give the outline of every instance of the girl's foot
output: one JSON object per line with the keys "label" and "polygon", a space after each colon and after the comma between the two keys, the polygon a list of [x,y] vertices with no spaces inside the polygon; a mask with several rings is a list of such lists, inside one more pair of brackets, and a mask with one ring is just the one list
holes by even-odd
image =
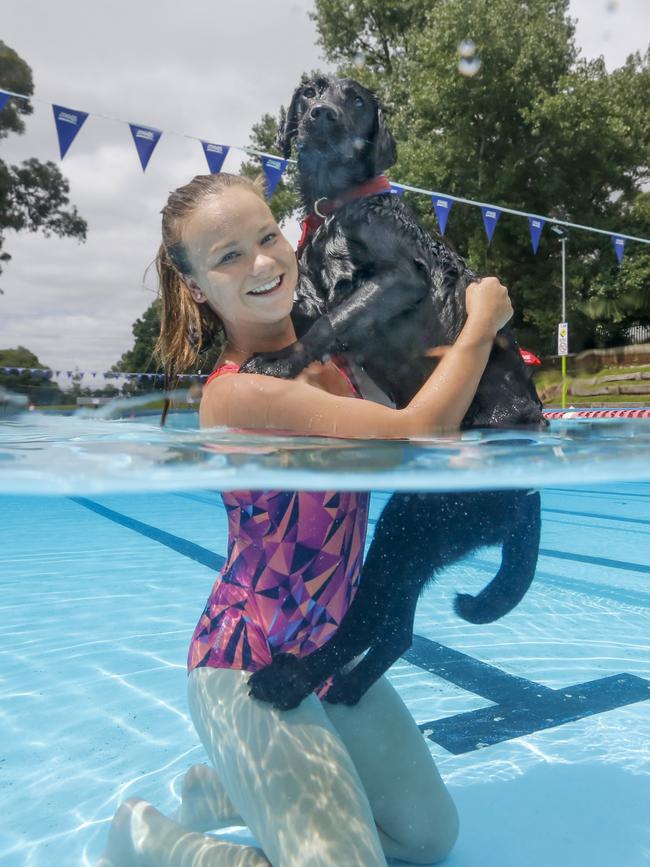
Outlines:
{"label": "girl's foot", "polygon": [[164,816],[146,801],[136,798],[126,800],[118,809],[111,825],[107,847],[94,867],[181,867],[181,865],[200,864],[204,867],[269,867],[269,863],[260,849],[234,844],[188,831]]}
{"label": "girl's foot", "polygon": [[239,815],[226,794],[214,769],[204,764],[197,764],[189,768],[183,779],[181,793],[181,802],[174,820],[184,827],[196,831],[207,831],[231,825],[246,825]]}
{"label": "girl's foot", "polygon": [[158,821],[165,819],[158,811],[145,801],[137,798],[131,798],[120,805],[113,818],[109,832],[108,843],[102,855],[96,863],[94,867],[130,867],[137,864],[144,865],[148,863],[144,847],[147,838],[151,839],[155,834],[155,827]]}

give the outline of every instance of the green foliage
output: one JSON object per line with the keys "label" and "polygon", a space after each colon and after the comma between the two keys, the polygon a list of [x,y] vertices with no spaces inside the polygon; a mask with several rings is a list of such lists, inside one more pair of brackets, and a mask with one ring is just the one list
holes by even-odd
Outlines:
{"label": "green foliage", "polygon": [[[69,184],[55,164],[49,161],[44,164],[33,158],[24,161],[20,166],[10,166],[0,159],[0,252],[3,246],[5,230],[24,231],[42,231],[46,236],[52,234],[62,237],[73,237],[85,241],[87,226],[74,206],[68,209]],[[12,50],[0,40],[0,88],[28,95],[34,93],[30,67]],[[11,98],[0,113],[0,139],[12,133],[24,133],[23,117],[32,113],[32,108],[28,100]],[[9,254],[4,252],[0,254],[0,262],[10,260]]]}
{"label": "green foliage", "polygon": [[[429,189],[648,238],[648,227],[636,230],[635,202],[650,173],[650,55],[632,55],[623,67],[608,74],[602,60],[587,62],[578,57],[567,0],[406,0],[398,5],[390,0],[315,0],[314,18],[327,59],[339,64],[339,69],[378,92],[399,145],[399,161],[390,174],[394,179]],[[491,245],[487,242],[479,208],[454,204],[447,228],[448,240],[482,273],[497,273],[510,288],[516,311],[515,323],[523,343],[538,352],[554,352],[555,328],[560,316],[560,245],[546,227],[536,257],[532,250],[527,220],[502,214]],[[599,293],[619,299],[627,311],[638,310],[638,321],[647,321],[648,275],[644,265],[647,247],[629,241],[620,273],[610,238],[573,230],[568,241],[568,302],[573,351],[605,339],[587,313],[586,301]],[[429,228],[436,229],[431,203],[425,196],[406,194],[406,200]],[[473,75],[460,74],[461,44],[471,39],[481,68]]]}
{"label": "green foliage", "polygon": [[[6,373],[0,369],[0,385],[9,391],[27,396],[31,402],[37,405],[42,405],[63,402],[63,393],[57,384],[50,381],[48,377],[38,374],[29,373],[29,369],[47,370],[34,353],[21,345],[16,348],[8,349],[0,349],[0,368],[9,367],[17,371]],[[24,369],[21,374],[18,369]]]}

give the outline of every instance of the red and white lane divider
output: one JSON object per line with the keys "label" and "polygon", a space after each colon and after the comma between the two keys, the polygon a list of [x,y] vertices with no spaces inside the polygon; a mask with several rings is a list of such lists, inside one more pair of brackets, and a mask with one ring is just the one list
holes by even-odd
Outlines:
{"label": "red and white lane divider", "polygon": [[636,409],[603,409],[585,410],[573,409],[551,410],[544,411],[543,414],[546,419],[577,419],[626,418],[650,418],[650,408],[640,408]]}

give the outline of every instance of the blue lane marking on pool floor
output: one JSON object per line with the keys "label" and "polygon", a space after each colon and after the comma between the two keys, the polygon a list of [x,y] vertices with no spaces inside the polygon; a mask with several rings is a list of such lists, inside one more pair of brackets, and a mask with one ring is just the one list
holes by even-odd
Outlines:
{"label": "blue lane marking on pool floor", "polygon": [[453,754],[460,754],[532,733],[650,698],[650,681],[626,672],[554,690],[533,681],[511,675],[485,663],[419,635],[414,635],[412,647],[402,656],[405,660],[495,703],[491,706],[418,725],[424,735]]}
{"label": "blue lane marking on pool floor", "polygon": [[[406,661],[459,687],[495,703],[488,707],[418,724],[425,736],[453,754],[460,754],[532,733],[650,698],[650,681],[627,673],[623,673],[555,690],[530,680],[509,674],[496,667],[419,635],[415,634],[411,648],[402,656]],[[217,571],[224,565],[225,558],[201,546],[82,497],[69,497],[73,502]],[[602,558],[584,558],[601,562]]]}

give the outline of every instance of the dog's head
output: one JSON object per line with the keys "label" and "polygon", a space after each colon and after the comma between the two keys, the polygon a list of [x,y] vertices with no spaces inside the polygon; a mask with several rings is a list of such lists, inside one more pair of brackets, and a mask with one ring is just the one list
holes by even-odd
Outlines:
{"label": "dog's head", "polygon": [[286,158],[290,155],[292,144],[295,139],[299,152],[299,158],[309,155],[311,164],[315,160],[339,168],[348,167],[348,182],[359,182],[376,175],[393,165],[397,157],[395,140],[386,125],[381,108],[374,94],[352,79],[320,77],[303,82],[295,91],[288,110],[279,127],[277,144]]}

